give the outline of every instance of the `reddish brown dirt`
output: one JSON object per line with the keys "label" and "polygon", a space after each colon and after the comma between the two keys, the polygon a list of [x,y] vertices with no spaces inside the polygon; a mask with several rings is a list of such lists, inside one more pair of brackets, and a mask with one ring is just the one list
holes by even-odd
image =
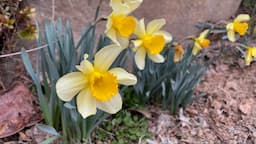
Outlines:
{"label": "reddish brown dirt", "polygon": [[[222,60],[217,62],[215,66],[211,66],[204,78],[203,82],[197,87],[197,93],[204,93],[206,96],[196,99],[191,106],[187,107],[184,113],[180,113],[180,116],[172,116],[167,112],[163,112],[156,118],[152,121],[150,121],[150,131],[155,134],[155,141],[150,142],[173,143],[185,143],[194,144],[207,143],[214,144],[212,143],[241,144],[251,144],[256,143],[256,111],[255,113],[256,105],[256,63],[246,68],[242,59],[235,58],[227,59],[225,56]],[[159,110],[154,109],[155,112],[159,113]]]}

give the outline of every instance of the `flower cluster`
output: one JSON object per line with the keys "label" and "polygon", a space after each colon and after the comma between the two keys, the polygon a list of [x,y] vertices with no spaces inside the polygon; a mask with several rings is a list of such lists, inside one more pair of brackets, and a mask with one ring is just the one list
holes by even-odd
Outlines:
{"label": "flower cluster", "polygon": [[79,72],[68,73],[59,79],[56,84],[56,90],[59,98],[64,101],[69,101],[73,99],[73,97],[77,95],[76,100],[78,112],[85,118],[96,113],[97,108],[108,113],[113,114],[119,111],[122,106],[122,99],[118,91],[118,84],[127,85],[133,85],[137,83],[137,79],[134,75],[119,67],[114,68],[110,68],[114,61],[123,50],[129,47],[130,38],[133,34],[137,37],[133,41],[135,56],[135,62],[139,69],[143,70],[145,66],[145,59],[147,54],[151,60],[157,63],[161,63],[164,62],[164,57],[160,54],[163,50],[166,43],[172,42],[172,36],[167,32],[160,29],[165,25],[166,21],[163,19],[154,20],[148,23],[147,27],[145,28],[144,19],[138,20],[129,14],[134,11],[142,2],[142,0],[111,0],[110,5],[113,10],[107,19],[105,34],[111,39],[114,44],[112,44],[103,48],[95,54],[93,64],[87,60],[88,55],[84,54],[84,60],[76,67]]}
{"label": "flower cluster", "polygon": [[[71,101],[76,95],[76,102],[78,111],[84,118],[96,114],[97,108],[108,113],[113,114],[119,111],[122,107],[122,99],[119,93],[119,84],[126,85],[135,85],[137,82],[137,78],[132,74],[121,68],[122,67],[111,68],[112,64],[122,51],[130,47],[130,41],[132,45],[132,49],[135,54],[134,59],[135,59],[135,63],[139,70],[143,70],[145,67],[146,56],[155,63],[162,63],[166,60],[161,53],[164,49],[166,44],[171,42],[173,38],[171,34],[160,29],[166,24],[165,19],[157,19],[150,21],[146,26],[143,19],[138,19],[130,15],[134,10],[140,6],[143,0],[110,0],[110,5],[112,11],[107,18],[106,30],[105,31],[106,36],[112,40],[113,44],[104,47],[95,54],[93,63],[87,60],[88,56],[87,54],[84,55],[84,59],[80,64],[76,66],[78,72],[72,72],[65,75],[58,80],[56,84],[56,90],[59,98],[64,101]],[[247,15],[243,14],[238,16],[234,21],[226,25],[228,39],[233,42],[236,40],[236,34],[244,36],[248,28],[248,24],[247,21],[251,18]],[[194,44],[192,52],[193,55],[197,55],[199,51],[209,46],[211,42],[207,37],[211,30],[206,29],[198,37],[193,38]],[[182,45],[178,43],[173,43],[174,49],[174,62],[178,62],[181,61],[184,53],[184,49]],[[250,64],[252,57],[256,57],[256,48],[248,48],[246,59],[246,63]]]}

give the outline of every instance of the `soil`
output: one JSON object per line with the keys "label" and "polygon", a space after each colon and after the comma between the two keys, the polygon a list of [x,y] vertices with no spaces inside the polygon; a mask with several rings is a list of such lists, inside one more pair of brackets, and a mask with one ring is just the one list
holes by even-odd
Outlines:
{"label": "soil", "polygon": [[[179,116],[171,116],[168,111],[162,111],[161,114],[151,120],[149,129],[155,136],[155,140],[149,142],[150,144],[165,143],[175,144],[178,143],[188,143],[193,144],[208,143],[213,144],[218,143],[223,144],[227,143],[228,144],[251,144],[256,143],[256,113],[254,110],[256,107],[256,63],[255,63],[248,67],[244,67],[244,61],[241,59],[237,59],[237,57],[227,58],[224,57],[218,61],[209,69],[202,82],[197,88],[197,94],[204,94],[205,96],[196,99],[193,104],[187,107],[184,111],[180,111]],[[150,111],[154,113],[160,113],[159,109],[151,108]]]}

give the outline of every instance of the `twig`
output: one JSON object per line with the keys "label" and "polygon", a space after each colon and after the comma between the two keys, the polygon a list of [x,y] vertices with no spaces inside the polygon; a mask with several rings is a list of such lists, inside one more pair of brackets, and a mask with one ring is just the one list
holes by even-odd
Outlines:
{"label": "twig", "polygon": [[[1,58],[9,57],[19,55],[22,53],[20,52],[17,52],[8,54],[0,55],[0,59]],[[25,51],[27,52],[31,52],[39,50],[43,48],[45,48],[49,45],[47,44],[43,45],[42,46],[27,50]]]}

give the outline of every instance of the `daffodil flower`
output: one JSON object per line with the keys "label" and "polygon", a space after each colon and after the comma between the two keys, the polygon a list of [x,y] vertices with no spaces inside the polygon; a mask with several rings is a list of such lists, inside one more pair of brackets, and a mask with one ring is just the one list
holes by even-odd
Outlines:
{"label": "daffodil flower", "polygon": [[228,39],[233,42],[237,41],[236,40],[235,35],[237,32],[240,36],[244,36],[246,34],[248,27],[248,23],[246,23],[250,20],[250,16],[247,14],[241,14],[236,17],[236,19],[232,22],[227,24],[226,26]]}
{"label": "daffodil flower", "polygon": [[113,10],[112,13],[108,16],[108,20],[106,26],[106,30],[105,32],[108,37],[115,43],[119,45],[123,48],[127,48],[129,44],[129,38],[130,36],[134,31],[136,27],[136,21],[135,17],[131,16],[128,16],[131,12],[135,10],[142,2],[142,0],[111,0],[110,2],[110,6],[111,6]]}
{"label": "daffodil flower", "polygon": [[121,46],[115,45],[110,45],[103,48],[96,53],[94,60],[94,64],[87,60],[88,55],[86,53],[84,56],[84,60],[76,67],[80,72],[73,72],[65,75],[58,80],[56,84],[56,88],[57,94],[60,99],[64,101],[69,101],[76,95],[77,95],[76,99],[78,112],[85,118],[96,113],[96,108],[97,108],[108,113],[113,114],[117,112],[121,109],[122,105],[122,100],[120,95],[118,91],[118,84],[129,85],[133,85],[137,83],[137,78],[123,69],[119,67],[109,69],[113,62],[122,50]]}
{"label": "daffodil flower", "polygon": [[182,60],[184,52],[184,47],[183,49],[182,45],[179,44],[175,45],[174,49],[175,48],[174,58],[174,62],[178,62]]}
{"label": "daffodil flower", "polygon": [[194,44],[192,52],[193,55],[196,55],[200,50],[209,46],[210,44],[210,40],[206,38],[206,37],[209,32],[209,30],[207,30],[203,31],[202,33],[200,33],[199,37],[195,38],[194,40]]}
{"label": "daffodil flower", "polygon": [[246,63],[246,65],[250,65],[251,61],[252,61],[253,57],[256,58],[256,47],[251,47],[247,48],[247,51],[245,59]]}
{"label": "daffodil flower", "polygon": [[145,29],[144,19],[141,19],[137,24],[137,26],[135,32],[139,39],[133,40],[134,47],[133,49],[135,52],[135,62],[137,66],[140,70],[143,70],[145,66],[145,62],[146,54],[148,55],[151,60],[157,63],[161,63],[165,60],[163,56],[160,54],[164,48],[165,44],[170,42],[172,41],[172,37],[168,32],[159,30],[166,24],[166,23],[165,19],[157,19],[152,21],[148,23],[147,27]]}

